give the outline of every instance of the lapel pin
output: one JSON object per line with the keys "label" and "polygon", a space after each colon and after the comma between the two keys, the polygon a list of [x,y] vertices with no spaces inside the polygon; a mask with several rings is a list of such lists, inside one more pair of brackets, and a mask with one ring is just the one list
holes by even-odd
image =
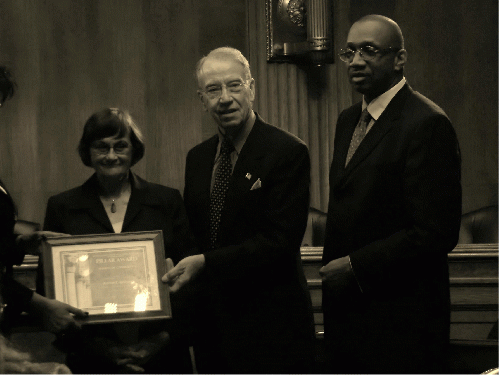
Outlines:
{"label": "lapel pin", "polygon": [[245,177],[246,179],[250,180],[251,178],[251,174],[249,173],[247,173]]}

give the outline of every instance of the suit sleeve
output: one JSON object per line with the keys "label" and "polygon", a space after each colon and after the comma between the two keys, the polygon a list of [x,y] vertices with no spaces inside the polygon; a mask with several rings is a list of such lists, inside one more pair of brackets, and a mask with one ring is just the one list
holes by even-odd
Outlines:
{"label": "suit sleeve", "polygon": [[[64,228],[60,219],[61,211],[58,207],[53,196],[48,201],[43,227],[43,230],[64,233]],[[36,279],[36,292],[41,295],[45,297],[44,274],[44,270],[43,257],[39,256]]]}
{"label": "suit sleeve", "polygon": [[6,304],[9,306],[10,312],[14,312],[16,314],[23,312],[27,312],[33,295],[33,291],[29,288],[15,280],[13,278],[11,275],[4,275],[2,281],[2,295]]}
{"label": "suit sleeve", "polygon": [[16,246],[15,241],[18,235],[14,233],[15,220],[14,215],[14,208],[13,203],[10,198],[1,191],[2,196],[0,196],[0,237],[2,241],[0,245],[0,260],[5,266],[10,267],[13,265],[20,265],[24,259],[25,253]]}
{"label": "suit sleeve", "polygon": [[173,224],[174,246],[176,250],[172,257],[175,265],[177,263],[182,259],[188,256],[198,254],[193,234],[190,227],[187,215],[183,201],[179,191],[175,190],[174,198],[173,215],[172,220]]}
{"label": "suit sleeve", "polygon": [[456,134],[448,118],[444,115],[436,114],[426,119],[415,131],[408,147],[402,174],[403,204],[405,212],[409,215],[411,225],[386,237],[378,240],[350,254],[352,266],[363,292],[374,290],[395,273],[403,272],[408,269],[408,265],[414,263],[431,265],[432,259],[445,257],[457,245],[461,215],[461,158]]}
{"label": "suit sleeve", "polygon": [[309,189],[310,183],[310,159],[306,145],[296,142],[290,147],[283,148],[269,172],[266,181],[262,181],[262,194],[261,205],[246,208],[259,214],[253,216],[250,225],[254,226],[253,236],[249,237],[241,243],[221,248],[205,253],[206,265],[205,270],[210,279],[217,282],[258,277],[259,272],[269,272],[275,273],[283,269],[293,269],[288,264],[296,264],[296,259],[299,255],[300,244],[305,231],[307,221],[310,195]]}
{"label": "suit sleeve", "polygon": [[14,209],[13,204],[9,197],[2,192],[2,197],[0,197],[0,260],[1,266],[6,266],[9,272],[4,272],[0,275],[1,283],[1,290],[4,301],[9,307],[10,312],[19,313],[27,310],[32,297],[33,292],[27,287],[13,279],[12,272],[12,265],[22,263],[25,254],[21,252],[16,248],[15,241],[16,235],[12,234],[15,221],[14,216]]}

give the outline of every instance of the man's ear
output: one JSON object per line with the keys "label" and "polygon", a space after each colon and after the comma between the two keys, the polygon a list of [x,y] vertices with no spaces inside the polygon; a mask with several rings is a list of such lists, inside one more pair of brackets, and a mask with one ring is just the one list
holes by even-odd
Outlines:
{"label": "man's ear", "polygon": [[251,102],[253,102],[255,98],[255,80],[252,78],[251,78],[249,86],[251,94],[250,99]]}
{"label": "man's ear", "polygon": [[208,110],[207,106],[205,102],[205,97],[202,91],[198,89],[197,92],[198,95],[203,105],[203,108],[205,111],[209,111]]}
{"label": "man's ear", "polygon": [[404,67],[407,60],[408,55],[406,50],[404,49],[402,49],[398,51],[395,57],[395,65],[394,67],[395,71],[399,71],[403,70]]}

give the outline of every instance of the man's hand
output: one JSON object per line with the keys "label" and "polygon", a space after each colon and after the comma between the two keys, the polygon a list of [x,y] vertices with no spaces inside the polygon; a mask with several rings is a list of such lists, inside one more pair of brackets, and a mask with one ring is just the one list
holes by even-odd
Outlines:
{"label": "man's hand", "polygon": [[348,287],[352,281],[353,273],[350,263],[349,256],[344,256],[346,257],[339,258],[329,262],[329,263],[321,268],[319,272],[321,276],[323,281],[329,288],[334,289],[342,289]]}
{"label": "man's hand", "polygon": [[34,292],[30,305],[30,311],[41,317],[43,327],[50,332],[57,333],[67,329],[81,328],[81,323],[76,319],[82,319],[87,317],[88,313],[62,302],[44,297]]}
{"label": "man's hand", "polygon": [[137,363],[143,360],[144,354],[128,346],[115,343],[101,348],[103,349],[101,353],[115,364],[120,369],[119,373],[145,373],[144,368]]}
{"label": "man's hand", "polygon": [[203,254],[199,254],[197,255],[189,256],[183,259],[174,267],[169,271],[162,277],[162,281],[168,284],[172,293],[176,292],[182,288],[186,284],[193,280],[204,267],[205,265],[205,258]]}
{"label": "man's hand", "polygon": [[37,231],[32,233],[19,235],[16,239],[16,244],[18,248],[24,252],[24,254],[39,255],[41,254],[41,247],[43,242],[48,238],[53,237],[68,236],[70,235],[62,233],[47,231]]}
{"label": "man's hand", "polygon": [[123,344],[107,338],[100,337],[95,340],[96,349],[98,350],[100,355],[102,355],[112,362],[120,369],[120,373],[144,373],[145,371],[143,367],[147,362],[170,342],[170,336],[165,330],[140,340],[137,344],[131,345]]}
{"label": "man's hand", "polygon": [[117,373],[144,373],[145,371],[140,365],[135,364],[143,358],[142,354],[138,353],[127,345],[109,338],[97,337],[94,340],[92,349],[100,356],[104,357],[115,365],[118,369]]}

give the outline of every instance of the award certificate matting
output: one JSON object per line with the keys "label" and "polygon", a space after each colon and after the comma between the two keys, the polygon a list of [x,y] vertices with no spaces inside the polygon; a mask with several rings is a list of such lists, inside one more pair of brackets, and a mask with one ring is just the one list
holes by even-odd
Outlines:
{"label": "award certificate matting", "polygon": [[166,272],[165,254],[161,230],[157,231],[93,235],[81,235],[49,238],[43,252],[45,283],[47,296],[81,309],[90,313],[86,323],[93,323],[168,318],[172,317],[168,286],[161,282],[161,278]]}

